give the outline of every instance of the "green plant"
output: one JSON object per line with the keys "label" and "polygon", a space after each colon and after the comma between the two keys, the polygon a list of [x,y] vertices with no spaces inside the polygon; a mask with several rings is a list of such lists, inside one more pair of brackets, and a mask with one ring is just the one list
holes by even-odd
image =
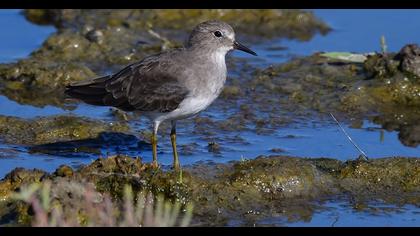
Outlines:
{"label": "green plant", "polygon": [[[131,186],[125,186],[124,193],[124,198],[120,201],[113,202],[109,195],[97,192],[92,184],[63,181],[55,184],[53,189],[51,181],[45,181],[42,183],[34,183],[28,186],[21,188],[20,192],[15,194],[12,198],[29,203],[35,213],[32,219],[32,226],[52,227],[57,226],[125,226],[129,227],[168,226],[188,226],[192,217],[192,205],[188,205],[183,208],[179,202],[172,203],[161,196],[155,196],[141,192],[134,196]],[[180,216],[183,210],[183,217]]]}
{"label": "green plant", "polygon": [[386,54],[387,52],[387,46],[386,42],[385,37],[383,34],[380,39],[380,43],[381,49],[382,54]]}

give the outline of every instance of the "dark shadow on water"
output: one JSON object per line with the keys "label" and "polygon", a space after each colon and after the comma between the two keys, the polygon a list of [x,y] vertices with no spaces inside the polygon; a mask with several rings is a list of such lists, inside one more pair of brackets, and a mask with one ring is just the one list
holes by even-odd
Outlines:
{"label": "dark shadow on water", "polygon": [[131,155],[138,153],[144,150],[151,150],[151,145],[147,142],[139,139],[133,135],[115,132],[101,132],[97,138],[58,142],[39,145],[29,147],[29,153],[40,153],[64,157],[88,157],[92,155],[124,154]]}

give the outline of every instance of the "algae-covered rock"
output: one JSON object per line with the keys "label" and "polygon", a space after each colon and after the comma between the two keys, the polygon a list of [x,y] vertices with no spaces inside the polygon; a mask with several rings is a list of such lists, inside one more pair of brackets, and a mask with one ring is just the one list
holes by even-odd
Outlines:
{"label": "algae-covered rock", "polygon": [[15,168],[0,181],[0,200],[8,199],[14,191],[18,191],[21,186],[30,184],[36,182],[40,182],[48,176],[47,172],[37,169],[29,170],[22,168]]}
{"label": "algae-covered rock", "polygon": [[[276,111],[276,106],[280,106],[283,111],[287,111],[299,117],[321,117],[331,112],[340,117],[340,121],[347,121],[352,119],[362,120],[369,119],[384,126],[392,122],[395,128],[386,130],[405,131],[404,135],[399,136],[411,141],[403,141],[404,145],[411,142],[410,146],[416,146],[416,138],[407,138],[414,136],[414,131],[402,127],[417,126],[420,116],[419,110],[420,102],[420,82],[413,74],[401,69],[401,61],[412,61],[417,59],[410,59],[414,55],[400,52],[398,57],[393,53],[368,55],[365,63],[355,63],[331,57],[326,57],[321,54],[315,54],[308,57],[298,58],[286,63],[255,71],[253,79],[243,83],[243,87],[249,87],[254,91],[245,98],[253,110],[263,110],[276,117],[281,116],[281,111]],[[271,105],[272,109],[264,109],[264,105]],[[408,50],[403,48],[402,52]],[[415,65],[414,61],[411,65]]]}
{"label": "algae-covered rock", "polygon": [[29,59],[24,59],[16,63],[0,65],[0,92],[10,99],[23,104],[28,104],[36,106],[54,105],[62,107],[65,98],[64,93],[64,86],[72,81],[82,80],[88,78],[95,77],[95,73],[93,72],[86,66],[76,62],[60,63],[56,61],[34,58]]}
{"label": "algae-covered rock", "polygon": [[386,158],[376,159],[368,162],[352,161],[343,166],[338,176],[341,188],[346,192],[349,192],[354,198],[366,200],[379,199],[393,203],[408,203],[417,204],[420,199],[420,163],[418,158],[392,157],[394,158]]}
{"label": "algae-covered rock", "polygon": [[270,66],[264,69],[255,71],[252,79],[243,87],[250,87],[253,91],[246,99],[253,99],[247,103],[254,107],[253,110],[263,110],[268,112],[274,117],[281,117],[282,112],[290,112],[298,116],[307,117],[308,113],[314,116],[319,116],[319,113],[343,111],[349,110],[354,106],[360,107],[364,112],[364,107],[359,104],[355,105],[353,102],[346,104],[341,101],[349,93],[356,89],[360,82],[365,77],[361,74],[362,68],[356,64],[339,62],[333,59],[323,57],[317,54],[308,57],[298,58],[283,64]]}
{"label": "algae-covered rock", "polygon": [[73,175],[74,173],[73,169],[70,167],[66,165],[62,165],[60,166],[59,166],[53,174],[56,176],[63,177],[68,177]]}
{"label": "algae-covered rock", "polygon": [[3,208],[5,212],[0,212],[0,222],[4,222],[2,216],[20,218],[21,222],[28,221],[28,208],[15,206],[10,196],[26,183],[47,180],[52,182],[51,188],[55,191],[55,199],[68,207],[75,206],[74,196],[68,194],[73,191],[62,187],[61,182],[90,184],[102,194],[108,194],[118,201],[122,198],[125,185],[130,185],[135,193],[146,191],[162,196],[173,201],[177,201],[184,205],[190,203],[194,204],[193,225],[231,225],[231,221],[238,221],[240,225],[252,225],[265,217],[282,216],[292,221],[310,219],[316,209],[321,207],[323,199],[342,199],[355,200],[360,204],[369,205],[371,200],[381,200],[387,203],[409,204],[419,204],[420,180],[420,163],[418,158],[395,157],[376,159],[369,161],[353,161],[343,162],[333,159],[322,158],[316,159],[305,159],[294,157],[281,156],[259,157],[253,160],[246,160],[225,164],[203,164],[186,167],[180,172],[156,170],[148,163],[142,163],[141,159],[118,155],[111,157],[98,159],[88,165],[75,170],[64,166],[59,167],[52,175],[36,170],[15,169],[0,182],[0,192],[3,198],[3,202],[15,207]]}
{"label": "algae-covered rock", "polygon": [[382,78],[387,78],[395,76],[405,76],[412,80],[418,80],[420,77],[420,49],[417,44],[408,44],[402,47],[398,53],[385,53],[370,55],[364,63],[364,67],[367,72],[369,77]]}
{"label": "algae-covered rock", "polygon": [[395,57],[394,59],[400,61],[400,70],[408,73],[415,76],[416,76],[418,80],[420,77],[420,49],[417,44],[407,44],[409,45],[405,45]]}
{"label": "algae-covered rock", "polygon": [[89,25],[96,28],[100,27],[109,26],[113,27],[120,26],[125,26],[136,29],[147,29],[152,26],[157,28],[170,29],[178,29],[189,30],[197,24],[210,19],[219,19],[234,25],[238,32],[252,35],[286,37],[307,40],[317,33],[325,34],[331,29],[324,23],[315,17],[311,12],[300,10],[283,10],[267,9],[263,10],[239,9],[170,9],[126,10],[82,10],[72,9],[58,10],[48,9],[44,10],[36,9],[29,9],[24,11],[25,16],[32,22],[44,24],[48,22],[59,28],[68,28],[73,27],[80,28]]}
{"label": "algae-covered rock", "polygon": [[416,147],[420,144],[420,124],[415,124],[417,125],[407,125],[400,127],[399,138],[402,143],[407,146]]}
{"label": "algae-covered rock", "polygon": [[247,188],[253,188],[268,196],[280,194],[284,197],[291,197],[304,196],[306,197],[317,196],[324,191],[333,191],[333,183],[329,176],[324,174],[317,169],[316,166],[303,159],[283,157],[274,157],[268,158],[263,156],[255,159],[237,163],[234,167],[234,171],[229,178],[232,184],[240,186],[245,191],[251,191]]}
{"label": "algae-covered rock", "polygon": [[7,116],[0,116],[0,136],[2,140],[9,143],[31,145],[35,145],[74,140],[88,139],[96,137],[101,133],[107,131],[121,132],[128,131],[129,127],[125,124],[119,123],[109,123],[71,116],[57,116],[37,118],[27,120],[19,118]]}

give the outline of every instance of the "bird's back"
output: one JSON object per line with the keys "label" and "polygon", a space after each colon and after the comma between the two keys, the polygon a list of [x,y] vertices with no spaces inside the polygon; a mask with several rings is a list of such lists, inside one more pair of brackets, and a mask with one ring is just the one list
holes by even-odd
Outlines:
{"label": "bird's back", "polygon": [[182,84],[182,80],[178,75],[181,71],[178,60],[186,49],[176,49],[144,58],[142,61],[131,64],[115,74],[88,80],[72,84],[66,87],[66,94],[71,97],[79,99],[89,104],[103,106],[113,106],[126,111],[152,111],[167,112],[175,109],[188,93],[188,89]]}

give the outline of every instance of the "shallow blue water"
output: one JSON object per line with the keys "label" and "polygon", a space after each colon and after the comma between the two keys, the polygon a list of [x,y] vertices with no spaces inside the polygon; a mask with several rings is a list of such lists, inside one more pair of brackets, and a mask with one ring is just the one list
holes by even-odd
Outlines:
{"label": "shallow blue water", "polygon": [[281,217],[262,220],[258,223],[261,225],[280,226],[285,225],[289,227],[368,227],[408,227],[419,226],[420,209],[413,205],[398,206],[382,204],[375,204],[374,209],[370,209],[359,211],[354,210],[347,202],[332,201],[323,204],[323,208],[315,211],[309,221],[302,221],[290,222]]}
{"label": "shallow blue water", "polygon": [[[391,9],[369,10],[350,10],[334,10],[319,9],[313,10],[314,14],[332,27],[333,31],[324,36],[318,34],[308,42],[302,42],[294,40],[272,40],[270,44],[265,43],[255,48],[259,56],[264,58],[272,63],[277,62],[283,62],[287,60],[292,56],[309,55],[316,52],[329,51],[342,51],[360,53],[377,52],[381,51],[380,44],[380,40],[381,36],[385,36],[388,51],[399,51],[405,44],[412,43],[420,43],[420,10],[396,10]],[[286,50],[273,52],[265,49],[269,47],[286,47]],[[235,52],[236,57],[241,53]]]}
{"label": "shallow blue water", "polygon": [[[318,35],[308,42],[301,42],[290,40],[274,40],[268,43],[251,46],[261,57],[255,58],[240,52],[234,52],[233,56],[246,58],[261,66],[283,62],[297,55],[309,55],[316,51],[336,51],[369,52],[380,50],[379,39],[383,34],[386,38],[389,51],[397,51],[405,44],[411,42],[420,42],[420,10],[314,10],[315,14],[333,27],[334,31],[325,36]],[[282,154],[305,157],[331,157],[343,160],[354,159],[359,155],[357,151],[333,122],[323,122],[315,121],[295,124],[277,130],[272,134],[259,135],[253,132],[222,132],[214,137],[215,141],[224,140],[221,152],[216,154],[208,151],[208,140],[191,134],[194,128],[186,122],[179,122],[177,139],[179,146],[196,143],[191,155],[181,155],[181,162],[184,166],[198,161],[227,162],[233,160],[250,159],[260,155]],[[0,63],[11,62],[27,56],[40,45],[55,29],[50,26],[39,26],[27,22],[18,10],[0,10],[0,24],[4,33],[0,41]],[[339,214],[339,220],[335,222],[335,226],[378,225],[385,226],[402,225],[416,225],[419,221],[417,208],[410,206],[403,213],[374,216],[361,212],[353,212],[349,207],[334,203],[327,204],[332,210],[317,212],[309,222],[286,223],[291,226],[330,226]],[[52,171],[63,163],[76,167],[82,164],[86,164],[97,158],[99,154],[66,155],[28,154],[28,147],[0,143],[0,177],[16,167],[36,168]],[[370,157],[403,156],[420,156],[420,147],[416,148],[406,147],[399,142],[397,132],[383,131],[379,126],[366,121],[360,129],[345,128],[349,134]],[[26,118],[64,114],[74,114],[112,122],[113,119],[109,112],[109,108],[80,104],[74,112],[51,106],[41,108],[19,104],[0,95],[0,115],[16,116]],[[146,161],[151,161],[151,150],[147,147],[138,148],[136,142],[123,148],[103,148],[101,155],[113,154],[118,152],[141,157]],[[164,165],[171,165],[172,157],[169,134],[159,140],[159,161]],[[146,119],[131,124],[136,132],[148,128],[149,123]],[[219,111],[210,107],[200,115],[216,117]],[[283,219],[269,219],[266,224],[284,224]],[[288,49],[277,51],[267,50],[268,46],[273,47],[282,46]],[[273,153],[271,149],[282,149],[282,153]]]}
{"label": "shallow blue water", "polygon": [[55,32],[55,28],[52,26],[37,26],[29,22],[20,14],[20,10],[15,9],[11,10],[0,10],[0,28],[2,31],[0,42],[0,63],[14,61],[27,56],[34,50],[38,48],[51,33]]}

